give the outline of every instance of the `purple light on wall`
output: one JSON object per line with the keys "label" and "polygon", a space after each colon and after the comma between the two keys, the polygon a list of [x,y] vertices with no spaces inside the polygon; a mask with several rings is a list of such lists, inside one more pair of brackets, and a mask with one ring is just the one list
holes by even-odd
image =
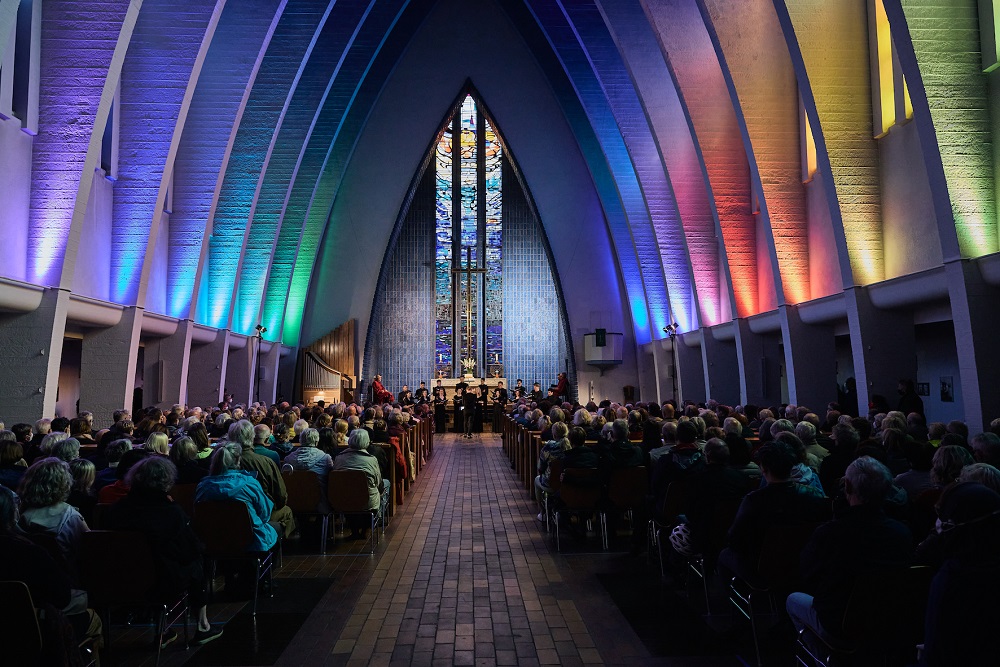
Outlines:
{"label": "purple light on wall", "polygon": [[41,35],[42,44],[39,77],[39,133],[34,139],[32,162],[32,187],[29,219],[27,277],[29,281],[44,285],[61,284],[75,210],[82,183],[88,189],[101,145],[91,146],[96,122],[99,138],[110,107],[110,95],[105,95],[107,108],[98,114],[102,95],[109,88],[113,90],[115,81],[108,82],[109,69],[125,16],[130,6],[129,0],[108,0],[102,3],[100,12],[94,11],[93,2],[85,0],[46,0],[42,6]]}

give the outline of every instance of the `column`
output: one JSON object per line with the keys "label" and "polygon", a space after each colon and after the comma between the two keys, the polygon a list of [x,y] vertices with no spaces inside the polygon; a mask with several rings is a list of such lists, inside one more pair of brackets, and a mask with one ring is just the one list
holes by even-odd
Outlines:
{"label": "column", "polygon": [[997,305],[1000,301],[1000,289],[985,282],[978,266],[974,261],[962,259],[946,263],[945,267],[950,295],[966,421],[971,434],[981,432],[990,421],[1000,415],[1000,384],[997,380],[997,370],[1000,366],[1000,347],[997,343],[1000,320]]}
{"label": "column", "polygon": [[893,406],[898,380],[903,379],[916,380],[917,364],[917,355],[913,314],[909,309],[881,310],[872,305],[867,287],[853,287],[845,291],[857,393],[859,415],[866,416],[870,397],[875,394],[885,396]]}
{"label": "column", "polygon": [[192,320],[183,320],[178,323],[177,331],[169,336],[145,340],[144,353],[144,403],[148,406],[155,406],[162,409],[171,407],[176,403],[186,403],[188,392],[187,387],[192,335],[194,326]]}
{"label": "column", "polygon": [[59,371],[69,300],[69,291],[57,289],[47,289],[42,293],[40,305],[31,312],[0,317],[0,381],[4,389],[4,402],[2,416],[8,426],[20,422],[33,422],[43,417],[54,417]]}
{"label": "column", "polygon": [[[111,425],[113,411],[132,407],[143,309],[132,306],[123,309],[120,321],[112,327],[94,329],[85,334],[82,345],[80,409],[94,412],[95,427],[100,428]],[[149,405],[144,390],[143,407]]]}
{"label": "column", "polygon": [[741,402],[741,384],[739,362],[736,341],[732,336],[733,331],[728,324],[714,327],[702,327],[702,346],[705,383],[707,388],[706,399],[714,399],[726,405],[734,406]]}
{"label": "column", "polygon": [[[704,402],[706,398],[705,378],[700,337],[700,332],[691,332],[675,336],[673,340],[676,347],[675,358],[677,365],[679,392],[682,401]],[[696,343],[692,346],[687,343]]]}
{"label": "column", "polygon": [[253,369],[255,342],[251,338],[237,334],[230,333],[229,340],[228,361],[224,378],[224,394],[232,394],[234,402],[248,404],[252,402],[251,393],[251,381]]}
{"label": "column", "polygon": [[220,403],[228,362],[228,345],[230,333],[226,330],[216,330],[214,339],[202,343],[196,339],[192,340],[189,358],[187,404],[192,407],[196,406],[208,409]]}
{"label": "column", "polygon": [[835,338],[831,326],[808,324],[802,320],[796,306],[784,305],[779,308],[782,329],[790,403],[807,406],[815,411],[825,410],[826,404],[837,399]]}
{"label": "column", "polygon": [[748,319],[739,318],[733,321],[736,328],[736,349],[740,381],[741,403],[762,406],[778,405],[781,401],[781,367],[784,362],[780,342],[780,335],[759,334],[752,331]]}

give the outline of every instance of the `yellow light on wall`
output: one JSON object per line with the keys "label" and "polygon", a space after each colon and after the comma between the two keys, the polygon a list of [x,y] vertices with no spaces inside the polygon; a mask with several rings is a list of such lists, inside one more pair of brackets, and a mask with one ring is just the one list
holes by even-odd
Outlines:
{"label": "yellow light on wall", "polygon": [[870,6],[874,11],[875,18],[874,37],[876,56],[873,65],[873,83],[878,87],[873,96],[873,105],[874,125],[876,132],[876,138],[884,136],[895,122],[895,91],[893,70],[892,41],[889,23],[885,8],[882,0],[871,0]]}
{"label": "yellow light on wall", "polygon": [[903,99],[905,119],[908,120],[912,119],[914,114],[913,107],[905,77],[901,80],[903,81],[902,85]]}
{"label": "yellow light on wall", "polygon": [[805,110],[804,106],[800,100],[799,106],[800,110],[800,122],[801,134],[800,141],[801,151],[802,177],[803,183],[807,183],[812,180],[817,170],[817,156],[815,138],[808,116]]}

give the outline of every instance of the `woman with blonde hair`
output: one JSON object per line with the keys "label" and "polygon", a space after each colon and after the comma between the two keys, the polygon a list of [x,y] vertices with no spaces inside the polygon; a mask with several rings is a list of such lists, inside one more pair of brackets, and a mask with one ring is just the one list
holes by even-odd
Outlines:
{"label": "woman with blonde hair", "polygon": [[144,445],[144,449],[149,453],[164,456],[168,456],[170,450],[169,439],[166,433],[156,432],[151,432],[147,438]]}
{"label": "woman with blonde hair", "polygon": [[347,420],[339,419],[333,424],[334,434],[334,446],[341,449],[348,447],[348,434],[349,426]]}

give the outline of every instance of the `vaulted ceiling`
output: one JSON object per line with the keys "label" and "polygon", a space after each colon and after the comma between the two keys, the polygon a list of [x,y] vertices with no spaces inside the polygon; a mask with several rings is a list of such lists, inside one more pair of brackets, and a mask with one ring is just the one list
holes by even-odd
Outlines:
{"label": "vaulted ceiling", "polygon": [[[900,79],[904,77],[933,212],[930,243],[942,258],[918,265],[894,258],[885,222],[885,181],[872,122],[869,10],[877,3],[858,0],[483,0],[465,4],[452,0],[49,0],[41,4],[37,136],[33,136],[30,214],[23,233],[26,265],[6,270],[13,277],[246,334],[262,322],[269,338],[294,346],[323,332],[303,332],[303,311],[323,307],[318,277],[329,244],[349,245],[359,218],[334,215],[352,168],[394,158],[357,150],[417,34],[428,30],[441,42],[468,39],[469,22],[491,21],[531,56],[587,171],[586,190],[595,192],[625,323],[640,344],[660,337],[673,321],[685,332],[841,293],[960,257],[975,257],[999,250],[988,98],[979,57],[976,2],[883,0]],[[88,222],[108,116],[114,117],[117,154],[110,230]],[[106,276],[93,278],[86,249],[111,240]],[[12,35],[19,0],[0,0],[0,40]],[[386,246],[373,243],[358,250],[376,267]],[[803,167],[814,158],[816,186]],[[370,304],[374,280],[357,301]],[[529,107],[538,102],[529,95],[513,103]],[[517,97],[511,86],[495,94]]]}

